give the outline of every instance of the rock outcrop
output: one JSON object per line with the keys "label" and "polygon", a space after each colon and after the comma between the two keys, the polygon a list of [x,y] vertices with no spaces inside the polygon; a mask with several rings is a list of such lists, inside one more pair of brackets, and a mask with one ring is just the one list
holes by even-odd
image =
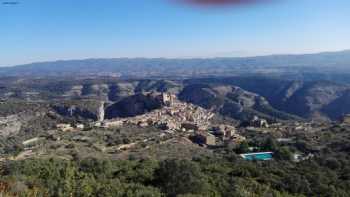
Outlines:
{"label": "rock outcrop", "polygon": [[246,121],[252,118],[256,115],[269,119],[296,119],[298,118],[288,114],[277,110],[272,107],[266,99],[254,93],[246,91],[236,86],[224,85],[193,84],[186,86],[179,96],[181,100],[195,104],[210,110],[221,114],[227,116],[237,119]]}
{"label": "rock outcrop", "polygon": [[162,106],[162,103],[155,97],[151,95],[137,94],[132,96],[124,98],[120,101],[113,104],[107,107],[105,112],[105,116],[107,119],[111,119],[119,117],[130,117],[143,114],[149,112],[153,110],[158,109]]}

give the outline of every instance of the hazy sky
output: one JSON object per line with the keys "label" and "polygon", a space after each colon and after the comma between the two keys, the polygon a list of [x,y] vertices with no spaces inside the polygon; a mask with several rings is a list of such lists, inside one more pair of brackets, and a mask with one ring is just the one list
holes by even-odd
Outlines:
{"label": "hazy sky", "polygon": [[341,50],[350,48],[350,0],[271,0],[267,3],[255,5],[212,7],[192,6],[176,3],[170,0],[16,0],[20,3],[16,5],[7,4],[0,0],[0,65],[4,66],[39,61],[66,59],[74,59],[108,57],[209,57],[220,56],[244,56],[289,53],[308,53],[312,52]]}

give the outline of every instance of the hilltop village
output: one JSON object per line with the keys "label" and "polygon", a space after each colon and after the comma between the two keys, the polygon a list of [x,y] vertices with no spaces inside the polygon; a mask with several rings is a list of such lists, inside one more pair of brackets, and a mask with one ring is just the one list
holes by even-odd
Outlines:
{"label": "hilltop village", "polygon": [[198,143],[206,145],[216,145],[216,140],[215,135],[219,135],[223,137],[222,139],[229,141],[231,140],[238,143],[244,140],[245,138],[237,133],[235,127],[223,124],[219,125],[212,124],[211,121],[215,114],[200,107],[188,103],[180,102],[174,94],[163,93],[157,96],[161,100],[163,107],[148,113],[134,117],[102,121],[102,123],[97,123],[96,126],[107,127],[113,127],[131,124],[143,127],[153,126],[165,131],[165,133],[185,132],[190,135],[195,135],[196,141]]}
{"label": "hilltop village", "polygon": [[[58,120],[57,124],[41,134],[30,137],[19,138],[15,140],[17,154],[13,156],[4,154],[1,159],[21,160],[34,157],[45,157],[51,154],[60,154],[64,157],[71,155],[72,150],[77,149],[77,154],[81,154],[82,150],[88,147],[94,149],[86,152],[97,154],[103,153],[107,156],[124,157],[135,151],[143,153],[152,147],[171,144],[177,146],[182,146],[190,150],[214,152],[223,148],[234,147],[242,158],[249,160],[257,159],[264,160],[272,160],[274,153],[272,148],[262,148],[263,145],[251,142],[264,139],[268,136],[273,137],[278,143],[287,144],[295,144],[297,139],[301,137],[316,142],[321,139],[320,133],[329,128],[329,124],[325,123],[294,121],[280,121],[272,122],[254,115],[248,122],[242,122],[222,121],[215,112],[186,102],[180,101],[174,93],[144,92],[145,97],[157,100],[160,104],[158,108],[135,116],[106,119],[105,114],[106,102],[101,102],[97,112],[97,121],[78,121],[70,122]],[[22,126],[17,115],[0,118],[0,125],[6,132],[1,135],[9,135],[20,130]],[[294,153],[295,160],[300,160],[311,157],[310,152],[299,152]],[[344,116],[342,123],[347,126],[350,122],[349,116]],[[318,151],[316,147],[311,152]],[[68,110],[70,114],[74,112]]]}
{"label": "hilltop village", "polygon": [[[182,102],[177,99],[176,95],[168,93],[160,93],[155,95],[154,93],[145,93],[148,94],[152,94],[162,103],[162,107],[147,113],[133,117],[125,118],[116,118],[109,120],[104,120],[103,112],[100,112],[99,120],[91,125],[94,127],[101,128],[116,128],[131,125],[137,126],[142,128],[155,127],[168,134],[183,133],[187,134],[188,137],[193,137],[195,143],[202,145],[216,146],[218,137],[220,136],[221,141],[239,143],[245,140],[244,136],[239,135],[235,127],[231,125],[223,124],[213,124],[211,121],[215,114],[201,107],[188,103]],[[60,124],[56,126],[63,131],[73,131],[74,127],[69,124]],[[74,128],[79,129],[84,128],[84,124],[77,124]]]}
{"label": "hilltop village", "polygon": [[[317,140],[320,131],[328,126],[319,124],[302,122],[269,122],[266,120],[255,116],[244,126],[235,124],[228,122],[219,122],[215,120],[215,113],[198,106],[188,103],[182,102],[177,99],[176,95],[168,93],[144,93],[158,99],[162,107],[143,114],[132,117],[108,119],[104,117],[103,107],[98,108],[100,109],[98,121],[92,122],[64,123],[59,123],[53,128],[47,132],[47,134],[24,140],[21,145],[26,148],[15,157],[8,158],[16,160],[50,154],[44,148],[45,144],[56,143],[58,147],[66,147],[61,150],[66,151],[80,143],[85,144],[89,144],[97,150],[107,153],[111,153],[121,155],[128,154],[139,149],[145,151],[155,142],[165,143],[183,143],[187,146],[202,147],[210,151],[223,147],[235,147],[239,148],[260,135],[268,135],[272,136],[280,143],[294,143],[296,135],[307,135],[310,140]],[[255,159],[268,160],[273,158],[273,152],[269,152],[256,146],[251,146],[246,150],[241,152],[244,159],[250,160]],[[148,132],[141,135],[145,137],[138,137],[137,132],[130,132],[121,136],[129,135],[128,139],[121,142],[111,144],[109,138],[114,135],[115,131],[119,131],[127,128],[135,128],[136,130],[145,131],[155,129],[160,132]],[[295,160],[305,159],[312,156],[302,152],[294,153]],[[94,136],[103,134],[107,137],[105,142],[97,142]],[[350,118],[345,117],[343,122],[346,124]],[[61,149],[52,149],[54,152]],[[10,125],[12,119],[8,120]],[[106,132],[111,133],[106,136]]]}

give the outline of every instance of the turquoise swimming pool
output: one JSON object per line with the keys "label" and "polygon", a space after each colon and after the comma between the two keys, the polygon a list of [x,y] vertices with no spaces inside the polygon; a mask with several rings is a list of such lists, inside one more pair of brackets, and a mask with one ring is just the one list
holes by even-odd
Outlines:
{"label": "turquoise swimming pool", "polygon": [[262,152],[260,153],[255,153],[241,154],[242,157],[246,160],[252,161],[253,160],[271,160],[273,157],[273,153],[271,152]]}

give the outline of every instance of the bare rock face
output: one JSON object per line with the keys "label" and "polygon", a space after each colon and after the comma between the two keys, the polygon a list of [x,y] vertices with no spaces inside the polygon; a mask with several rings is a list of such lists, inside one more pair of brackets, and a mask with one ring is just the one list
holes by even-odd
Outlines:
{"label": "bare rock face", "polygon": [[83,86],[81,85],[75,85],[77,86],[72,86],[70,90],[65,92],[63,95],[63,96],[68,97],[81,96],[82,94]]}
{"label": "bare rock face", "polygon": [[[342,115],[350,113],[349,94],[350,90],[350,86],[330,81],[318,80],[288,80],[263,77],[229,77],[227,78],[216,78],[196,79],[188,80],[186,84],[194,84],[203,83],[209,86],[237,86],[247,91],[255,93],[265,99],[265,101],[260,99],[255,101],[263,102],[267,101],[273,108],[286,113],[295,115],[306,119],[329,120],[339,120],[342,116]],[[227,88],[220,87],[218,92],[227,92]],[[234,106],[229,105],[227,105],[232,108]],[[263,105],[254,105],[258,107]]]}
{"label": "bare rock face", "polygon": [[322,108],[322,112],[323,114],[327,114],[330,118],[334,120],[338,120],[342,118],[344,115],[349,114],[350,114],[350,90],[347,90],[339,97],[333,100],[326,106]]}
{"label": "bare rock face", "polygon": [[275,108],[282,111],[308,119],[327,120],[338,120],[341,116],[350,112],[349,97],[350,87],[346,85],[336,83],[328,81],[293,81],[268,79],[255,81],[255,84],[258,84],[259,88],[254,87],[254,78],[252,81],[253,85],[249,85],[248,82],[243,81],[240,85],[250,91],[252,91],[264,96],[271,104]]}
{"label": "bare rock face", "polygon": [[181,101],[189,102],[211,110],[230,117],[237,119],[243,120],[247,120],[251,119],[254,115],[258,115],[267,118],[273,118],[273,116],[282,119],[294,119],[295,117],[279,111],[273,108],[266,99],[254,93],[246,91],[240,88],[235,86],[225,85],[216,85],[196,84],[186,86],[179,96]]}
{"label": "bare rock face", "polygon": [[74,106],[62,106],[56,105],[53,107],[57,113],[63,116],[67,117],[71,117],[87,119],[97,120],[97,114],[86,109],[83,109],[73,105]]}
{"label": "bare rock face", "polygon": [[73,101],[59,102],[51,106],[54,111],[60,115],[64,117],[82,119],[88,119],[96,121],[100,118],[101,114],[100,115],[101,102],[99,101],[92,101],[89,100],[85,101]]}
{"label": "bare rock face", "polygon": [[18,116],[16,115],[12,115],[10,116],[4,117],[0,117],[0,136],[5,137],[11,135],[16,134],[20,131],[22,124]]}
{"label": "bare rock face", "polygon": [[121,99],[132,95],[135,94],[135,88],[136,84],[135,83],[121,82],[120,83],[112,84],[109,86],[108,99],[113,102],[119,101]]}
{"label": "bare rock face", "polygon": [[105,102],[101,102],[101,104],[98,110],[98,115],[97,113],[98,119],[98,121],[102,122],[103,120],[104,122],[105,116],[105,107],[104,109]]}
{"label": "bare rock face", "polygon": [[294,83],[293,81],[287,89],[286,89],[284,94],[283,97],[282,101],[286,101],[291,97],[301,88],[302,88],[304,83],[300,81],[294,81]]}
{"label": "bare rock face", "polygon": [[[305,84],[296,91],[295,91],[288,98],[281,102],[279,108],[284,111],[298,115],[302,117],[314,119],[335,119],[341,116],[340,112],[341,113],[346,113],[350,112],[346,102],[341,102],[344,104],[340,106],[338,101],[346,101],[348,97],[349,87],[329,82],[311,82]],[[334,109],[337,108],[337,110]]]}
{"label": "bare rock face", "polygon": [[149,95],[139,94],[137,94],[126,98],[114,104],[113,104],[106,108],[105,115],[107,119],[110,119],[120,117],[130,117],[143,114],[149,112],[153,110],[158,109],[162,106],[162,104],[159,99],[153,96]]}

